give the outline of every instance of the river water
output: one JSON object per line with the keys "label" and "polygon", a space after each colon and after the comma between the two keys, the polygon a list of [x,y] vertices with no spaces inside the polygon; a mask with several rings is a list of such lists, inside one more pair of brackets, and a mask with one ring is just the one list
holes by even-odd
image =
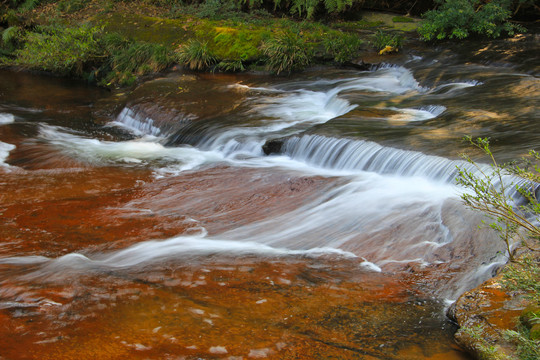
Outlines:
{"label": "river water", "polygon": [[[506,259],[496,234],[478,226],[483,217],[464,208],[458,196],[464,191],[455,185],[456,167],[468,167],[458,156],[465,151],[481,162],[486,160],[459,140],[465,135],[492,137],[494,154],[504,161],[522,156],[540,144],[537,101],[540,91],[537,68],[490,61],[464,61],[459,55],[425,52],[400,55],[393,65],[382,64],[369,71],[318,68],[289,78],[258,75],[171,74],[146,82],[131,92],[113,93],[64,80],[21,73],[0,72],[0,283],[0,359],[249,359],[468,359],[451,340],[456,327],[443,315],[450,301],[491,276]],[[263,144],[275,138],[278,145],[270,155],[263,153]]]}

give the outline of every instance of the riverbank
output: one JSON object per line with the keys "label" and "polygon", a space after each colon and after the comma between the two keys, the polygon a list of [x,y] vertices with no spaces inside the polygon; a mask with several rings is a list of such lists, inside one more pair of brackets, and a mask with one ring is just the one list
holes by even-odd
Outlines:
{"label": "riverbank", "polygon": [[23,13],[7,12],[0,64],[33,70],[46,71],[59,75],[74,77],[106,87],[131,86],[140,80],[178,64],[188,69],[216,72],[266,71],[279,74],[285,74],[318,64],[354,66],[360,58],[377,54],[382,49],[386,55],[398,51],[407,34],[415,31],[420,19],[392,14],[360,13],[355,16],[358,20],[349,21],[337,19],[326,23],[274,16],[262,10],[248,14],[235,9],[206,5],[186,7],[160,6],[146,1],[113,3],[102,0],[95,0],[75,6],[75,2],[52,2]]}

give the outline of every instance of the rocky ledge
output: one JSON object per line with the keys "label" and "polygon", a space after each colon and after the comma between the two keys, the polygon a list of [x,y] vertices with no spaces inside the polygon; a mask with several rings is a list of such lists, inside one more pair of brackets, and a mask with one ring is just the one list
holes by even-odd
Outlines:
{"label": "rocky ledge", "polygon": [[530,359],[518,353],[519,347],[514,337],[508,336],[508,332],[521,328],[526,330],[535,347],[540,340],[540,323],[537,318],[540,311],[540,305],[530,297],[526,291],[511,291],[505,285],[505,276],[508,266],[497,276],[485,282],[476,288],[461,295],[448,311],[448,316],[458,324],[460,328],[455,334],[455,339],[459,346],[466,350],[478,359]]}

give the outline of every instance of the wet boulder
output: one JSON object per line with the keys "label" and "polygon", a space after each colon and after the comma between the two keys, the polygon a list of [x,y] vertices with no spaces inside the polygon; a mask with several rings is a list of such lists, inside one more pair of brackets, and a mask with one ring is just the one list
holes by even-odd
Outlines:
{"label": "wet boulder", "polygon": [[285,139],[281,138],[279,139],[272,139],[267,141],[262,147],[263,152],[267,155],[274,154],[280,154],[284,144]]}

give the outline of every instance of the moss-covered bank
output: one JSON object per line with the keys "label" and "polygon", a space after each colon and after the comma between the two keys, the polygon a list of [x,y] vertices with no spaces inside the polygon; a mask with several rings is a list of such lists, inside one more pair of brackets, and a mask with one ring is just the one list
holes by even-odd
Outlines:
{"label": "moss-covered bank", "polygon": [[360,58],[362,53],[376,52],[389,46],[384,52],[398,51],[404,33],[415,29],[419,19],[382,14],[376,15],[370,14],[358,15],[353,22],[337,18],[324,22],[303,20],[273,16],[266,12],[260,11],[248,14],[238,10],[232,11],[226,19],[201,7],[156,4],[145,1],[127,2],[111,2],[107,0],[61,0],[44,3],[31,10],[21,7],[17,9],[3,7],[1,15],[0,65],[47,71],[63,76],[77,77],[106,86],[129,86],[140,77],[162,71],[177,63],[200,70],[215,71],[244,71],[248,69],[265,70],[277,73],[288,73],[312,64],[332,64],[343,65]]}

